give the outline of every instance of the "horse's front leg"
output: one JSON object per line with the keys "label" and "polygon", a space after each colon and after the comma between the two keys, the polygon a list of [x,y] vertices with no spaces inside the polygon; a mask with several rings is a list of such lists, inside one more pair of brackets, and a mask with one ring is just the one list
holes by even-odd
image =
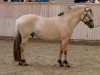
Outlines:
{"label": "horse's front leg", "polygon": [[64,63],[66,67],[70,67],[70,66],[67,60],[67,53],[68,41],[70,39],[64,39],[66,40],[62,40],[62,45],[64,53],[64,58],[65,58],[63,62]]}
{"label": "horse's front leg", "polygon": [[25,51],[26,44],[28,40],[28,38],[26,37],[22,37],[22,40],[20,46],[21,58],[19,61],[19,65],[27,66],[28,65],[25,59],[24,49]]}
{"label": "horse's front leg", "polygon": [[63,66],[62,57],[63,50],[62,46],[62,42],[60,45],[59,57],[58,62],[59,62],[59,66],[62,67]]}

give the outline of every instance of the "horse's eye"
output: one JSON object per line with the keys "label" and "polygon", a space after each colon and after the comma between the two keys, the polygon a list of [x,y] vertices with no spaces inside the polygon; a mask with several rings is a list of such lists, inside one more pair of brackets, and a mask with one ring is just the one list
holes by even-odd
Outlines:
{"label": "horse's eye", "polygon": [[85,16],[88,16],[88,14],[85,14]]}

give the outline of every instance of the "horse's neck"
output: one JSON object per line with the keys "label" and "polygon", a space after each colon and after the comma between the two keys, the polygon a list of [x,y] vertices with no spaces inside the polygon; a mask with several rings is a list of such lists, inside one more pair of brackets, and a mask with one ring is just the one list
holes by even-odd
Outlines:
{"label": "horse's neck", "polygon": [[[78,24],[81,20],[80,17],[82,13],[79,11],[75,11],[77,12],[70,12],[71,16],[70,14],[69,22],[70,26],[69,24],[70,28],[74,29]],[[71,13],[72,13],[72,14],[71,15]]]}
{"label": "horse's neck", "polygon": [[71,20],[70,26],[73,28],[75,28],[78,24],[80,22],[80,18],[77,16],[78,17],[73,17]]}

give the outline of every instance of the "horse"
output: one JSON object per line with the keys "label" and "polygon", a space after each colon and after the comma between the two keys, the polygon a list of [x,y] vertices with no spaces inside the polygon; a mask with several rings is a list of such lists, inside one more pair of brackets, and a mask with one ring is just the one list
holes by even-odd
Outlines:
{"label": "horse", "polygon": [[[28,64],[25,59],[25,55],[24,51],[26,46],[26,44],[30,36],[32,36],[33,38],[34,35],[41,39],[41,40],[48,41],[59,41],[60,46],[58,62],[59,64],[59,66],[63,66],[70,67],[70,66],[67,59],[67,50],[68,42],[71,37],[72,33],[73,33],[75,28],[78,24],[81,21],[90,28],[94,28],[93,14],[92,10],[88,7],[84,5],[76,5],[72,6],[66,7],[66,9],[59,13],[58,16],[50,18],[46,17],[38,16],[39,15],[30,14],[24,15],[20,17],[16,20],[15,30],[14,41],[14,46],[13,50],[14,60],[18,62],[18,65],[27,66]],[[62,55],[64,55],[64,59],[62,61]]]}

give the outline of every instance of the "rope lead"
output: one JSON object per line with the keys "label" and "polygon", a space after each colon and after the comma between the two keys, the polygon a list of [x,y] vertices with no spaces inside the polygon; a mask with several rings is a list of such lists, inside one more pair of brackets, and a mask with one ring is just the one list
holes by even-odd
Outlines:
{"label": "rope lead", "polygon": [[98,26],[93,26],[95,27],[99,27],[100,25],[96,25]]}

